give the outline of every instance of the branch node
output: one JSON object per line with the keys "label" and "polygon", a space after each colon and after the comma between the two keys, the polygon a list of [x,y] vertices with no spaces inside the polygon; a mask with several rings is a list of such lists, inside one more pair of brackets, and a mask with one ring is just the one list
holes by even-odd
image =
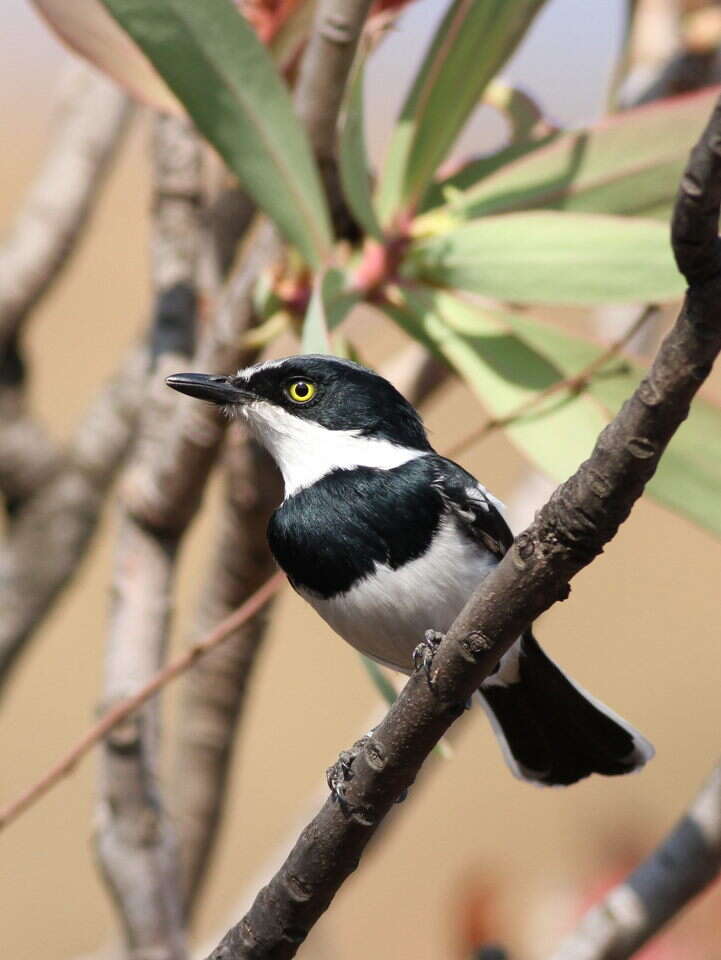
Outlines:
{"label": "branch node", "polygon": [[344,46],[356,42],[356,33],[352,26],[342,14],[337,14],[326,17],[321,26],[320,33],[323,38],[330,43]]}
{"label": "branch node", "polygon": [[473,663],[478,662],[485,653],[492,648],[493,644],[492,640],[482,632],[478,630],[474,630],[465,634],[457,640],[457,645],[463,657],[468,661]]}
{"label": "branch node", "polygon": [[645,377],[639,385],[637,392],[638,399],[647,407],[654,407],[661,404],[662,396],[655,384],[651,381],[649,377]]}
{"label": "branch node", "polygon": [[596,470],[589,469],[588,476],[589,487],[593,494],[602,500],[608,498],[612,491],[612,486],[608,478]]}
{"label": "branch node", "polygon": [[381,744],[373,739],[369,739],[365,745],[364,751],[367,764],[375,771],[379,772],[385,768],[387,762],[387,758]]}
{"label": "branch node", "polygon": [[296,874],[292,873],[287,876],[285,885],[289,895],[294,901],[299,902],[307,901],[312,895],[313,891],[313,887]]}
{"label": "branch node", "polygon": [[648,459],[654,456],[656,452],[656,446],[648,438],[635,436],[630,438],[627,442],[625,446],[628,453],[636,459]]}

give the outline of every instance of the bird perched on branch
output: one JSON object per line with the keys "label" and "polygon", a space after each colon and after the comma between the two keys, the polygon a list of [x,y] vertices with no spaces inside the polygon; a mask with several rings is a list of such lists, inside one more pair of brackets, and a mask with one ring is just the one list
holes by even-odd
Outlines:
{"label": "bird perched on branch", "polygon": [[[192,373],[170,376],[167,384],[180,392],[221,405],[230,416],[242,416],[275,460],[283,476],[286,496],[269,521],[268,537],[271,550],[295,589],[337,633],[358,650],[380,663],[408,674],[414,667],[414,654],[429,653],[456,617],[477,585],[499,562],[514,540],[497,501],[469,472],[432,450],[419,414],[387,380],[360,365],[333,357],[310,355],[257,364],[228,377]],[[549,659],[529,630],[509,649],[478,691],[511,771],[519,778],[543,785],[568,785],[595,772],[615,776],[641,768],[653,755],[653,747],[627,723],[576,685]]]}

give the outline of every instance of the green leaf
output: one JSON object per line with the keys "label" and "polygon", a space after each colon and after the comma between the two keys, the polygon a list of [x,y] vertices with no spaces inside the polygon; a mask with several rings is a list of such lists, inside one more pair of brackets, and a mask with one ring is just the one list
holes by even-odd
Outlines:
{"label": "green leaf", "polygon": [[[647,493],[653,499],[719,537],[721,530],[721,409],[698,396],[692,403],[689,417],[674,436],[660,462],[657,472],[647,487]],[[599,356],[602,348],[535,321],[526,315],[513,315],[512,325],[532,346],[555,359],[565,376],[576,373]],[[605,408],[608,419],[617,412],[635,389],[645,371],[625,358],[616,358],[605,371],[590,382],[589,391]]]}
{"label": "green leaf", "polygon": [[383,236],[375,211],[372,198],[364,129],[364,102],[363,93],[364,73],[363,62],[360,60],[350,84],[339,146],[339,167],[342,186],[347,201],[354,215],[367,234],[381,241]]}
{"label": "green leaf", "polygon": [[[537,208],[633,215],[652,215],[661,208],[667,211],[674,199],[688,153],[704,126],[719,92],[715,90],[675,98],[623,112],[587,130],[564,134],[542,149],[533,151],[487,176],[481,168],[478,173],[485,178],[453,202],[454,214],[470,219],[491,214]],[[467,175],[459,188],[469,187]]]}
{"label": "green leaf", "polygon": [[395,689],[376,662],[363,654],[359,654],[360,659],[373,684],[380,694],[383,699],[389,706],[393,704],[397,697],[397,693]]}
{"label": "green leaf", "polygon": [[[509,315],[496,313],[473,306],[444,291],[415,288],[401,291],[401,300],[383,306],[414,338],[419,340],[453,367],[495,417],[503,417],[515,411],[518,406],[565,377],[565,373],[554,361],[526,342],[513,328]],[[588,395],[569,396],[567,392],[551,396],[505,428],[509,437],[532,462],[557,480],[566,479],[589,454],[598,434],[606,422],[602,407]]]}
{"label": "green leaf", "polygon": [[380,188],[381,221],[388,225],[403,208],[419,204],[436,170],[479,100],[482,91],[511,55],[546,0],[455,0],[450,5],[419,70],[391,140]]}
{"label": "green leaf", "polygon": [[349,292],[344,289],[346,278],[343,272],[335,268],[318,271],[303,327],[302,342],[303,353],[334,354],[331,339],[331,333],[342,321],[348,312],[360,297],[356,292]]}
{"label": "green leaf", "polygon": [[[419,288],[400,292],[398,300],[383,306],[411,335],[453,366],[495,417],[505,417],[540,390],[577,375],[604,352],[601,347],[523,314],[496,314],[471,305],[446,292]],[[600,432],[635,389],[644,371],[625,357],[615,356],[598,371],[582,394],[569,396],[568,391],[559,390],[503,428],[515,445],[535,464],[559,482],[567,478],[589,454]],[[651,498],[721,538],[721,409],[698,396],[692,404],[690,416],[674,437],[646,491]]]}
{"label": "green leaf", "polygon": [[406,264],[407,274],[446,287],[463,289],[501,300],[527,303],[586,304],[669,299],[682,295],[685,285],[671,254],[667,227],[659,222],[644,219],[540,211],[481,218],[450,231],[414,244]]}
{"label": "green leaf", "polygon": [[229,0],[102,0],[106,7],[137,43],[185,107],[200,131],[205,135],[236,174],[246,190],[314,267],[321,263],[331,242],[331,230],[325,199],[309,143],[294,113],[291,99],[268,54],[251,27]]}
{"label": "green leaf", "polygon": [[[450,211],[454,212],[457,203],[460,217],[467,218],[465,191],[473,187],[505,166],[549,144],[560,135],[556,132],[552,132],[536,140],[526,140],[510,144],[496,152],[471,160],[454,173],[444,179],[436,181],[430,186],[424,198],[422,206],[424,212],[447,203]],[[416,224],[426,224],[426,217],[416,218]]]}

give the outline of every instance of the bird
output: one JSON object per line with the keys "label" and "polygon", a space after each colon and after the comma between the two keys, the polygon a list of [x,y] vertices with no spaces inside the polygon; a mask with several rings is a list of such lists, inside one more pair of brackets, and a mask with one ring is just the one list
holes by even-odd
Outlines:
{"label": "bird", "polygon": [[[185,372],[168,377],[166,383],[179,392],[219,405],[227,416],[242,418],[276,463],[283,477],[284,498],[270,518],[267,532],[270,549],[294,589],[342,639],[378,663],[409,675],[414,668],[414,654],[420,643],[434,644],[449,628],[478,584],[495,568],[514,541],[499,500],[461,466],[434,451],[419,413],[385,377],[355,362],[332,356],[307,354],[258,363],[229,376]],[[517,778],[542,786],[570,785],[594,773],[611,776],[641,769],[654,754],[653,746],[627,722],[568,678],[542,649],[530,628],[519,637],[480,686],[478,698],[490,720],[508,767]]]}

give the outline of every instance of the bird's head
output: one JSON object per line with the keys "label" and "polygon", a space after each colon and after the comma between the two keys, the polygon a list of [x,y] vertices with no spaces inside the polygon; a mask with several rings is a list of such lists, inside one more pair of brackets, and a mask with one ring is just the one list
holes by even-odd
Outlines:
{"label": "bird's head", "polygon": [[366,466],[389,469],[431,449],[421,419],[413,407],[386,379],[356,363],[324,355],[300,355],[255,365],[239,371],[235,376],[216,376],[201,374],[177,374],[166,379],[169,386],[188,395],[219,404],[229,416],[243,415],[259,441],[271,452],[283,474],[287,496],[310,484],[332,470]]}

